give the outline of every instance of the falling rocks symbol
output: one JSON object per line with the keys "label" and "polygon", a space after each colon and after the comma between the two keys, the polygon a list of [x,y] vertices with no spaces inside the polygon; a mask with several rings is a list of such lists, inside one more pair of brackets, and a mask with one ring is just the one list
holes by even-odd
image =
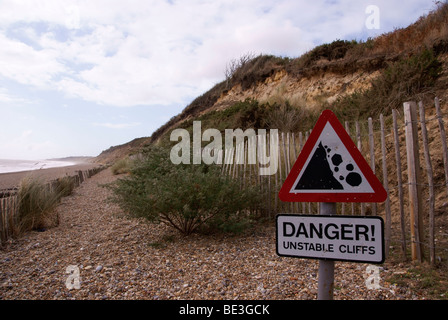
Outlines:
{"label": "falling rocks symbol", "polygon": [[343,189],[343,186],[334,178],[333,173],[328,162],[327,157],[327,153],[321,142],[320,142],[313,155],[301,178],[295,187],[296,190],[323,189]]}
{"label": "falling rocks symbol", "polygon": [[302,150],[288,175],[279,192],[280,201],[297,202],[384,202],[388,196],[386,191],[344,128],[331,110],[324,110],[315,125]]}
{"label": "falling rocks symbol", "polygon": [[[344,188],[342,184],[335,178],[335,176],[339,170],[339,165],[343,162],[342,158],[339,154],[335,154],[330,158],[330,150],[327,146],[323,147],[322,142],[320,142],[302,176],[296,185],[294,189],[297,190],[343,190]],[[362,181],[361,176],[355,172],[350,172],[346,177],[339,175],[337,179],[342,180],[346,179],[347,183],[352,186],[358,186]],[[345,168],[349,171],[352,171],[354,168],[352,164],[348,164]],[[328,160],[329,157],[335,168],[332,170]]]}

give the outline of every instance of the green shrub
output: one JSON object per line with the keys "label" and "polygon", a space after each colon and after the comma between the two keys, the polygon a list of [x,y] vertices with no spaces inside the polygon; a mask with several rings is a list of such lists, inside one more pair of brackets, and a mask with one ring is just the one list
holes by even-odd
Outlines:
{"label": "green shrub", "polygon": [[113,191],[112,201],[118,203],[122,210],[133,217],[142,217],[153,223],[163,223],[187,235],[200,230],[235,230],[247,224],[251,217],[249,210],[261,203],[260,197],[254,188],[248,187],[241,191],[240,180],[234,180],[222,175],[218,166],[196,165],[173,165],[169,157],[170,150],[162,147],[151,147],[144,153],[143,158],[133,168],[129,176],[116,181],[106,186]]}

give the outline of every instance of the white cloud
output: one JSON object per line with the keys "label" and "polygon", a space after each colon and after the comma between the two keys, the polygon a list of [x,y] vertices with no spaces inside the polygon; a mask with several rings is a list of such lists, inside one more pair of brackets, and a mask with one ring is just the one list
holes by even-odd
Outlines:
{"label": "white cloud", "polygon": [[[138,136],[146,136],[174,116],[191,101],[224,79],[225,67],[229,61],[247,53],[268,54],[296,57],[319,44],[337,39],[357,39],[375,34],[365,28],[366,10],[367,5],[376,5],[380,9],[381,27],[377,34],[391,31],[396,27],[403,27],[415,21],[419,16],[434,8],[430,0],[410,0],[405,2],[382,0],[363,1],[355,0],[237,0],[0,0],[0,109],[2,116],[0,126],[0,157],[29,158],[57,157],[62,155],[91,154]],[[110,106],[131,107],[137,105],[144,107],[128,109],[115,109]]]}
{"label": "white cloud", "polygon": [[14,94],[10,94],[6,88],[0,88],[0,103],[3,105],[8,104],[6,105],[13,104],[23,104],[30,103],[30,101],[24,98],[15,96]]}
{"label": "white cloud", "polygon": [[[222,79],[225,65],[229,60],[249,51],[259,53],[268,51],[273,47],[284,53],[300,46],[300,30],[287,21],[278,23],[259,18],[259,2],[183,1],[172,5],[167,2],[117,1],[80,1],[75,3],[60,1],[29,1],[15,2],[5,1],[0,7],[0,21],[0,26],[11,29],[17,21],[27,26],[22,30],[37,43],[38,49],[0,33],[0,46],[7,49],[0,53],[2,75],[21,83],[43,88],[53,87],[71,96],[102,104],[122,106],[181,103],[200,94]],[[32,25],[38,22],[42,25]]]}
{"label": "white cloud", "polygon": [[70,96],[100,104],[120,106],[182,104],[207,90],[217,82],[223,80],[225,66],[228,61],[249,52],[293,56],[298,56],[321,42],[327,42],[350,35],[361,33],[365,25],[365,7],[369,4],[379,5],[384,20],[390,19],[392,11],[396,20],[421,6],[417,0],[406,6],[381,0],[366,4],[359,1],[301,1],[283,0],[207,1],[201,0],[179,1],[97,0],[93,1],[33,0],[3,0],[0,6],[0,75],[26,85],[48,90],[58,90]]}
{"label": "white cloud", "polygon": [[36,50],[25,43],[10,39],[0,33],[0,62],[0,74],[7,78],[12,79],[22,84],[31,85],[40,88],[44,88],[50,86],[54,81],[53,77],[60,73],[68,71],[64,65],[58,62],[58,52],[52,49],[48,49]]}

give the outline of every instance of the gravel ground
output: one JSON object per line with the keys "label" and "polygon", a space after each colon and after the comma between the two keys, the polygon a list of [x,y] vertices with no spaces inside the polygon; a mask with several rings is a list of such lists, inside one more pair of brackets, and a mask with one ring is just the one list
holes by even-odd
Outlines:
{"label": "gravel ground", "polygon": [[[275,227],[266,225],[239,236],[212,236],[196,235],[184,237],[161,225],[152,225],[139,220],[122,218],[119,208],[107,201],[109,191],[99,185],[116,179],[109,170],[104,170],[81,185],[71,196],[64,198],[58,209],[61,221],[59,226],[42,232],[32,232],[10,242],[0,253],[0,300],[25,299],[39,300],[66,299],[86,300],[99,299],[161,299],[165,300],[184,299],[192,300],[199,299],[207,300],[226,299],[253,300],[257,299],[284,300],[295,299],[299,300],[316,299],[318,282],[317,276],[318,262],[314,260],[278,257],[275,250]],[[395,287],[381,279],[394,273],[402,273],[407,270],[402,266],[390,264],[386,262],[380,269],[380,289],[368,289],[366,285],[368,264],[335,262],[335,279],[334,300],[366,300],[425,299],[421,295],[406,288]],[[67,272],[69,266],[79,271],[79,288],[75,286],[74,275]]]}

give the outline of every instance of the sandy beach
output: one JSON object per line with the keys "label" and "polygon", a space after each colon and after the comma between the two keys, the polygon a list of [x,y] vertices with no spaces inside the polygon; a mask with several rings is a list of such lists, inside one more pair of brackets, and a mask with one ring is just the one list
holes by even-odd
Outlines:
{"label": "sandy beach", "polygon": [[[98,166],[99,165],[82,158],[80,159],[68,162],[69,165],[65,167],[59,167],[43,169],[28,171],[5,173],[0,173],[0,190],[12,188],[19,186],[21,180],[26,177],[30,176],[38,178],[47,181],[59,178],[68,175],[73,175],[80,170],[84,171]],[[73,165],[70,163],[76,163]]]}

